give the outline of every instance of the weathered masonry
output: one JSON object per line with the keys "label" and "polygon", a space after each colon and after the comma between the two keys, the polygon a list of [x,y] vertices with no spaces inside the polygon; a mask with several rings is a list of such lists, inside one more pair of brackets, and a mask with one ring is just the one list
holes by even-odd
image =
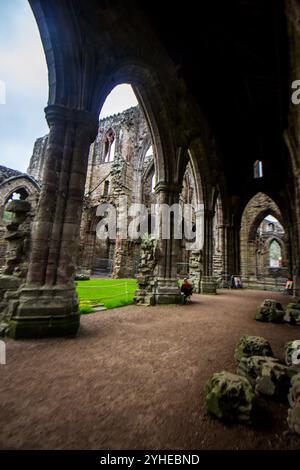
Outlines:
{"label": "weathered masonry", "polygon": [[[187,263],[197,291],[215,292],[215,277],[243,273],[250,283],[253,272],[272,278],[277,270],[282,276],[293,275],[297,294],[300,285],[299,268],[300,234],[300,107],[291,102],[292,82],[300,79],[300,7],[296,0],[217,2],[216,0],[200,2],[198,15],[191,14],[193,3],[188,3],[185,9],[172,3],[141,2],[137,1],[29,0],[41,34],[49,71],[49,99],[44,113],[49,127],[49,136],[39,141],[36,155],[44,155],[33,164],[31,180],[27,178],[27,192],[19,191],[19,200],[8,204],[6,211],[11,217],[6,242],[16,251],[7,261],[0,280],[1,312],[6,317],[12,338],[77,334],[80,321],[74,278],[78,268],[85,271],[101,269],[97,260],[111,259],[114,251],[114,275],[121,275],[128,252],[138,253],[138,248],[116,239],[115,243],[99,246],[94,234],[97,216],[95,208],[98,201],[120,198],[127,194],[132,199],[140,198],[150,204],[152,199],[170,205],[189,199],[200,208],[195,215],[195,226],[202,226],[199,250],[187,254],[183,241],[174,237],[175,229],[171,222],[171,239],[160,237],[154,247],[149,243],[142,247],[142,257],[133,256],[129,269],[140,272],[140,298],[152,302],[178,302],[177,268]],[[102,122],[101,144],[98,142],[99,114],[106,97],[117,84],[127,83],[133,87],[141,108],[127,113],[142,112],[146,127],[137,119],[130,130],[117,123]],[[251,208],[253,197],[263,194],[268,211],[255,214]],[[147,165],[148,142],[152,146],[155,185]],[[1,188],[6,196],[2,203],[3,209],[12,195]],[[138,144],[133,153],[131,145],[136,136]],[[164,220],[156,220],[161,234]],[[34,190],[40,193],[35,206]],[[150,271],[144,261],[149,259]],[[271,238],[267,229],[273,230]]]}

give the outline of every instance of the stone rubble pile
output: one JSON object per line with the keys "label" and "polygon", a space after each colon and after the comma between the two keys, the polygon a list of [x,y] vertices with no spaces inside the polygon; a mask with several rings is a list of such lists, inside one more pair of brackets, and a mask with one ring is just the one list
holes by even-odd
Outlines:
{"label": "stone rubble pile", "polygon": [[257,308],[255,318],[257,321],[268,322],[281,323],[285,322],[294,325],[300,325],[300,298],[297,302],[289,303],[285,310],[279,302],[273,299],[268,299],[264,300],[262,304]]}
{"label": "stone rubble pile", "polygon": [[206,406],[209,413],[226,422],[241,422],[250,424],[255,421],[256,399],[260,397],[271,398],[275,400],[288,401],[290,405],[287,422],[291,431],[300,435],[300,340],[289,341],[284,348],[285,365],[274,357],[270,343],[265,338],[254,336],[243,335],[237,343],[234,356],[238,363],[236,374],[225,371],[215,373],[207,383],[206,392]]}

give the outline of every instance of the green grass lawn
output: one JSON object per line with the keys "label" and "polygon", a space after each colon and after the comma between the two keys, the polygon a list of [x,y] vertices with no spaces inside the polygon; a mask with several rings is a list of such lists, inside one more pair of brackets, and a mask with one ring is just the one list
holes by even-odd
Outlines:
{"label": "green grass lawn", "polygon": [[107,308],[114,308],[134,303],[133,302],[135,290],[137,289],[137,281],[134,279],[94,279],[86,281],[76,281],[78,295],[80,302],[80,307],[81,313],[89,313],[93,311],[91,307],[100,303],[103,304]]}

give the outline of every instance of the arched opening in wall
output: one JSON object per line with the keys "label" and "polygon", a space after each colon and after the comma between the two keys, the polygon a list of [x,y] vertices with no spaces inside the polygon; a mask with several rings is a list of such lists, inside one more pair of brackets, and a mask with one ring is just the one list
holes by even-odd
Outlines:
{"label": "arched opening in wall", "polygon": [[190,258],[191,252],[190,248],[196,240],[196,216],[195,211],[197,203],[196,192],[196,184],[193,169],[190,161],[188,159],[182,181],[182,188],[179,197],[179,201],[182,213],[182,237],[179,241],[179,250],[177,258],[177,277],[182,278],[189,276],[190,266]]}
{"label": "arched opening in wall", "polygon": [[153,148],[152,144],[150,144],[145,154],[144,159],[141,153],[140,167],[143,174],[142,179],[142,203],[146,205],[150,209],[151,204],[155,202],[156,198],[155,197],[155,187],[157,182],[156,179],[155,166],[154,161]]}
{"label": "arched opening in wall", "polygon": [[254,177],[255,179],[264,177],[263,176],[263,165],[262,161],[258,160],[257,159],[254,163],[253,168]]}
{"label": "arched opening in wall", "polygon": [[[107,97],[100,112],[98,134],[95,141],[90,148],[85,192],[87,203],[83,211],[81,230],[81,247],[84,247],[86,238],[91,237],[85,212],[99,204],[108,202],[116,208],[120,207],[120,201],[126,199],[127,212],[133,204],[144,204],[150,215],[151,205],[156,199],[154,188],[156,183],[155,174],[155,148],[153,144],[150,130],[143,111],[136,97],[132,88],[129,84],[123,84],[115,87]],[[120,236],[118,232],[115,240],[111,240],[110,248],[94,239],[89,243],[90,253],[88,263],[84,258],[86,250],[81,248],[77,266],[90,266],[90,273],[100,275],[96,260],[108,256],[108,264],[113,266],[112,276],[117,277],[134,277],[137,272],[140,256],[140,237],[134,240],[130,240]],[[117,211],[121,218],[120,223],[128,228],[131,221],[130,215],[126,220],[124,211]]]}
{"label": "arched opening in wall", "polygon": [[113,161],[115,153],[115,135],[113,130],[109,129],[106,133],[105,135],[104,142],[104,163],[108,163],[112,161]]}
{"label": "arched opening in wall", "polygon": [[9,211],[6,210],[8,203],[13,200],[23,200],[27,199],[29,195],[27,190],[23,187],[19,187],[9,194],[5,199],[4,204],[1,209],[0,214],[0,267],[4,266],[7,249],[7,242],[4,237],[5,233],[5,228],[8,223],[12,220],[13,214]]}
{"label": "arched opening in wall", "polygon": [[274,239],[270,244],[269,249],[269,267],[272,268],[281,268],[282,264],[282,252],[281,247],[278,241]]}
{"label": "arched opening in wall", "polygon": [[282,216],[278,207],[272,199],[263,193],[259,193],[250,200],[244,210],[242,218],[240,237],[242,275],[244,279],[244,284],[248,283],[250,287],[270,288],[271,289],[276,288],[280,289],[283,287],[289,271],[288,242],[287,234],[285,230]]}
{"label": "arched opening in wall", "polygon": [[27,199],[29,195],[27,190],[25,189],[27,188],[20,187],[12,192],[6,199],[5,203],[3,207],[2,220],[4,223],[10,221],[12,217],[12,213],[6,210],[6,207],[9,202],[13,200],[25,200]]}

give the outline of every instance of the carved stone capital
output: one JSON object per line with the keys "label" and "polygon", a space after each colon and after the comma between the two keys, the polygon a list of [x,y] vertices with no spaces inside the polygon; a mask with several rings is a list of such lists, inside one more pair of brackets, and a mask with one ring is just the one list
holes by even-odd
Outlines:
{"label": "carved stone capital", "polygon": [[75,109],[60,105],[50,105],[45,108],[45,113],[46,119],[50,128],[56,125],[65,125],[69,123],[82,127],[86,128],[90,135],[91,142],[96,138],[98,130],[98,120],[92,114],[87,111],[83,110]]}

